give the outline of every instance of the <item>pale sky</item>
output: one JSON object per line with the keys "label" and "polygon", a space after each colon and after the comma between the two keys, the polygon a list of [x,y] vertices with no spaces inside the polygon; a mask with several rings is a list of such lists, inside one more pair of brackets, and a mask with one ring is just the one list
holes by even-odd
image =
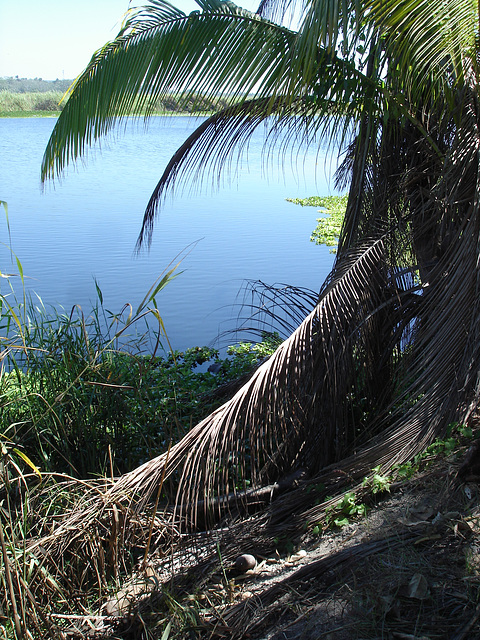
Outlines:
{"label": "pale sky", "polygon": [[[85,68],[94,52],[117,34],[125,13],[131,5],[136,6],[143,4],[142,0],[136,0],[131,3],[127,0],[24,0],[20,2],[13,0],[0,0],[0,77],[15,76],[30,78],[38,77],[47,80],[64,79],[73,79]],[[173,4],[188,13],[199,8],[192,0],[170,0]],[[254,8],[258,4],[253,0],[236,2],[247,8]]]}

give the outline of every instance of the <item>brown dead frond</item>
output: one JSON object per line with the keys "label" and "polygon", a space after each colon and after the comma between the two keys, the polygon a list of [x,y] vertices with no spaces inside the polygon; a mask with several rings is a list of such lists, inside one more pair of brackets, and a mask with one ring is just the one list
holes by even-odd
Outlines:
{"label": "brown dead frond", "polygon": [[[128,571],[126,558],[137,548],[146,548],[152,530],[151,550],[192,549],[198,542],[198,531],[210,531],[222,544],[222,556],[230,558],[241,541],[267,548],[278,535],[296,535],[309,521],[321,522],[331,501],[357,485],[376,466],[384,472],[421,452],[433,440],[444,435],[450,422],[466,420],[478,403],[480,359],[480,220],[479,111],[475,93],[466,88],[458,98],[458,111],[437,111],[435,105],[423,105],[428,116],[419,128],[417,119],[394,113],[361,122],[342,169],[351,181],[349,202],[334,269],[320,291],[314,309],[232,397],[164,453],[113,482],[88,487],[68,511],[41,532],[29,549],[44,549],[44,560],[72,589],[95,583],[101,593],[109,577]],[[266,116],[258,103],[213,117],[182,147],[159,187],[158,198],[191,155],[200,159],[214,139],[226,158],[237,133],[226,125],[227,117],[240,115],[239,136],[246,135]],[[302,479],[279,496],[275,486],[296,471]],[[207,573],[214,560],[215,548],[210,546],[203,563]],[[158,197],[144,229],[148,237]],[[325,487],[309,493],[311,485]],[[169,505],[165,496],[175,496]]]}
{"label": "brown dead frond", "polygon": [[319,589],[319,583],[328,583],[329,579],[328,574],[341,565],[355,565],[371,555],[381,553],[387,550],[397,549],[411,542],[417,535],[411,533],[402,538],[396,535],[380,540],[371,541],[359,544],[325,556],[302,567],[286,578],[278,582],[255,598],[253,602],[249,600],[240,603],[231,608],[224,614],[224,618],[230,626],[232,638],[241,638],[248,634],[252,634],[264,624],[264,617],[270,610],[270,605],[292,591],[298,596],[309,591],[313,580]]}

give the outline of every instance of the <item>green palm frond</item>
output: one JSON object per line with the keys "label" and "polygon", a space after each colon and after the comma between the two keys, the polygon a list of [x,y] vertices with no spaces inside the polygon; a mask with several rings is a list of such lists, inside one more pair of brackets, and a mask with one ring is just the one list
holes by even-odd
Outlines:
{"label": "green palm frond", "polygon": [[478,4],[473,0],[443,0],[434,4],[428,0],[366,0],[365,5],[365,19],[373,20],[382,35],[387,54],[393,63],[393,69],[413,102],[423,95],[433,94],[435,99],[445,99],[445,92],[450,93],[452,88],[472,81],[470,76],[472,69],[477,70],[478,28]]}
{"label": "green palm frond", "polygon": [[[309,87],[316,81],[318,74],[318,53],[322,50],[332,54],[336,53],[339,41],[341,40],[341,50],[347,62],[353,45],[348,40],[355,40],[357,34],[355,27],[359,25],[358,18],[355,14],[355,7],[345,0],[315,0],[308,4],[299,31],[295,44],[295,52],[292,57],[291,68],[291,95],[298,95],[300,86]],[[352,57],[349,62],[354,62]]]}
{"label": "green palm frond", "polygon": [[139,251],[145,241],[150,244],[155,218],[167,193],[190,178],[199,182],[209,180],[215,185],[219,183],[225,169],[235,164],[235,155],[238,162],[247,147],[251,137],[260,126],[268,124],[266,143],[270,155],[276,153],[278,159],[290,154],[295,147],[306,149],[312,145],[318,146],[322,140],[328,139],[337,122],[337,143],[341,144],[340,139],[348,139],[351,132],[351,119],[355,119],[354,106],[342,103],[324,102],[319,110],[313,100],[298,100],[293,103],[279,97],[273,101],[267,97],[242,102],[222,110],[207,118],[185,141],[173,155],[149,200],[137,244]]}
{"label": "green palm frond", "polygon": [[[145,240],[150,243],[155,217],[167,192],[190,178],[202,182],[209,176],[213,183],[219,183],[225,169],[232,167],[235,154],[240,158],[252,135],[260,126],[269,123],[269,131],[265,144],[270,156],[275,154],[277,159],[287,163],[287,154],[292,158],[295,149],[304,150],[310,146],[343,148],[349,144],[358,122],[363,120],[367,103],[370,118],[378,118],[387,111],[387,104],[396,100],[381,85],[378,79],[364,74],[352,64],[324,50],[319,50],[317,57],[317,76],[309,91],[293,100],[286,94],[282,95],[277,91],[275,99],[269,96],[238,101],[211,116],[190,135],[172,157],[167,166],[149,201],[137,245],[138,251]],[[406,110],[398,101],[394,107],[396,112]]]}
{"label": "green palm frond", "polygon": [[288,23],[298,18],[298,14],[304,10],[304,3],[300,0],[260,0],[256,13],[267,19],[277,23],[282,24],[286,21]]}
{"label": "green palm frond", "polygon": [[[350,125],[358,121],[367,108],[371,114],[381,114],[391,98],[373,75],[367,77],[353,60],[338,55],[332,47],[321,47],[317,40],[329,39],[328,34],[318,35],[310,41],[310,27],[298,34],[237,7],[229,2],[204,2],[205,11],[186,15],[161,0],[157,1],[129,16],[118,36],[95,54],[84,72],[72,86],[69,99],[55,127],[45,152],[42,167],[42,179],[54,178],[71,162],[85,154],[87,146],[104,136],[122,119],[134,113],[149,117],[158,101],[174,94],[180,106],[198,96],[209,99],[221,97],[229,104],[230,109],[214,116],[212,123],[222,122],[222,141],[227,130],[245,126],[253,131],[248,121],[262,121],[274,114],[286,132],[294,130],[297,141],[300,118],[292,128],[291,116],[302,112],[304,119],[303,128],[318,131],[323,127],[323,138],[331,138],[335,130],[338,145],[351,137]],[[309,61],[314,48],[313,68],[308,70],[302,61]],[[205,144],[201,151],[204,162]]]}
{"label": "green palm frond", "polygon": [[188,16],[179,12],[158,18],[155,12],[144,10],[130,18],[117,38],[96,53],[83,73],[75,82],[68,101],[54,129],[46,150],[42,166],[43,179],[52,178],[61,172],[69,162],[84,154],[86,146],[103,136],[120,120],[131,114],[134,109],[150,115],[156,101],[173,93],[181,104],[199,93],[208,98],[217,98],[225,94],[231,103],[243,100],[250,94],[265,96],[272,95],[284,82],[282,75],[283,61],[288,58],[294,33],[266,21],[229,3],[222,3],[221,8],[214,11],[193,13]]}
{"label": "green palm frond", "polygon": [[[235,395],[162,455],[119,479],[90,509],[74,511],[52,539],[56,545],[69,544],[74,527],[87,531],[101,505],[123,503],[141,510],[164,479],[175,494],[179,526],[219,521],[231,504],[226,495],[245,490],[248,479],[255,488],[303,467],[316,484],[327,478],[334,490],[362,479],[374,465],[386,468],[411,458],[435,438],[443,436],[449,422],[466,419],[479,402],[480,338],[480,283],[478,261],[480,253],[480,110],[478,104],[478,5],[472,0],[356,0],[313,0],[307,2],[298,34],[225,2],[201,0],[201,12],[186,16],[161,0],[155,0],[146,8],[130,15],[119,37],[99,52],[77,82],[50,141],[44,161],[43,177],[52,177],[83,152],[86,144],[106,133],[138,100],[148,117],[154,100],[174,90],[182,100],[199,92],[211,97],[226,96],[228,107],[206,119],[175,153],[150,201],[140,242],[151,233],[153,221],[166,190],[188,177],[218,176],[230,164],[234,147],[240,154],[254,131],[273,116],[269,142],[287,146],[334,139],[346,153],[338,177],[349,185],[349,201],[334,269],[320,291],[317,306]],[[327,495],[294,493],[263,518],[263,526],[277,531],[321,517]],[[290,3],[265,0],[259,10],[267,15],[283,15]]]}

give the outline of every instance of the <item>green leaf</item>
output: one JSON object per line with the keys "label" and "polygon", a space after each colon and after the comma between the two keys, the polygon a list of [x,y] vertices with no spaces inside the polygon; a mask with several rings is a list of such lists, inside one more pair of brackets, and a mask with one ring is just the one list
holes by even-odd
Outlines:
{"label": "green leaf", "polygon": [[97,279],[95,277],[95,284],[97,295],[99,299],[101,305],[103,305],[103,294],[98,283]]}
{"label": "green leaf", "polygon": [[337,527],[341,528],[348,525],[349,523],[349,519],[346,517],[342,518],[338,518],[334,519],[334,523]]}
{"label": "green leaf", "polygon": [[39,477],[41,481],[42,477],[40,470],[38,468],[31,460],[26,454],[17,448],[13,448],[13,452],[21,458]]}
{"label": "green leaf", "polygon": [[161,637],[161,640],[168,640],[170,634],[172,623],[173,622],[169,621],[164,630]]}

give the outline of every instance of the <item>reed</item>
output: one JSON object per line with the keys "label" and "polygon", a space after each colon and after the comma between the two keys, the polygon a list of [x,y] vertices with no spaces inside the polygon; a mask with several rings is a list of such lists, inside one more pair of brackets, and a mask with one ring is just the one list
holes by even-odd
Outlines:
{"label": "reed", "polygon": [[28,114],[39,115],[43,112],[54,113],[59,114],[63,107],[60,103],[63,95],[62,91],[19,93],[3,90],[0,93],[0,115],[9,116],[20,114],[24,115]]}
{"label": "reed", "polygon": [[[62,91],[27,92],[23,93],[0,89],[0,117],[54,115],[59,115],[65,105],[64,95]],[[208,99],[201,96],[191,97],[187,100],[180,100],[179,96],[173,94],[167,98],[157,101],[152,107],[151,113],[156,115],[169,114],[191,113],[197,110],[209,113],[224,106],[225,102],[222,98],[214,99]],[[134,103],[132,107],[132,113],[145,113],[144,108]]]}
{"label": "reed", "polygon": [[158,292],[174,275],[175,267],[165,272],[135,312],[128,304],[117,314],[104,310],[102,293],[97,284],[97,301],[88,315],[78,306],[69,311],[54,308],[48,309],[39,298],[28,297],[23,290],[18,298],[12,287],[0,297],[0,329],[3,343],[0,379],[0,419],[3,426],[3,438],[18,444],[33,463],[44,471],[62,473],[81,478],[125,472],[164,449],[170,440],[178,440],[199,413],[198,392],[218,385],[217,378],[208,372],[194,376],[192,371],[197,364],[216,356],[218,352],[205,348],[195,348],[183,353],[168,353],[168,339],[161,317],[153,302]]}
{"label": "reed", "polygon": [[[0,630],[7,639],[62,637],[62,624],[76,618],[79,583],[83,601],[116,589],[120,567],[128,574],[135,560],[112,546],[113,557],[103,558],[99,543],[105,532],[99,530],[86,554],[101,559],[97,574],[89,574],[79,555],[64,553],[58,566],[47,565],[35,541],[49,536],[63,517],[79,501],[98,496],[99,486],[106,488],[118,474],[163,451],[223,399],[209,393],[223,383],[247,371],[276,346],[276,339],[267,339],[261,348],[247,343],[231,350],[231,357],[221,361],[216,350],[198,346],[183,352],[169,352],[168,340],[155,297],[174,276],[178,263],[159,277],[136,310],[127,305],[117,315],[104,310],[102,291],[97,284],[97,302],[87,315],[78,306],[69,311],[46,307],[39,298],[29,297],[22,286],[18,295],[7,275],[0,297],[0,419],[2,423],[0,473],[0,600]],[[136,530],[142,545],[153,523],[147,513]],[[210,359],[216,363],[215,372],[195,370]],[[17,260],[20,281],[23,285],[23,270]],[[112,513],[114,520],[125,516]]]}

